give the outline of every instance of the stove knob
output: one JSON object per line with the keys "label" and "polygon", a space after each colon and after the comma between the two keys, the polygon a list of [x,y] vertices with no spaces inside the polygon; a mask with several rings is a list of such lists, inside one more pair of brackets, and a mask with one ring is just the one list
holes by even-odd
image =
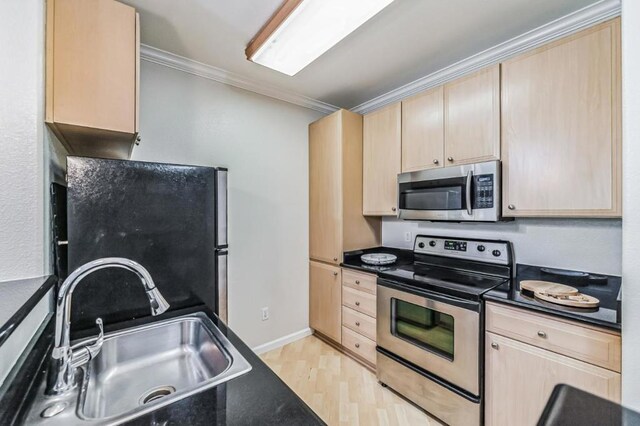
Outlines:
{"label": "stove knob", "polygon": [[424,242],[420,242],[418,245],[418,247],[422,249],[422,248],[426,247],[425,246]]}
{"label": "stove knob", "polygon": [[478,244],[477,249],[479,252],[484,252],[486,249],[484,245],[479,245]]}
{"label": "stove knob", "polygon": [[492,251],[493,256],[497,257],[501,256],[501,254],[500,250],[493,250],[493,253]]}
{"label": "stove knob", "polygon": [[436,241],[432,240],[429,242],[429,244],[431,247],[435,247],[436,245]]}

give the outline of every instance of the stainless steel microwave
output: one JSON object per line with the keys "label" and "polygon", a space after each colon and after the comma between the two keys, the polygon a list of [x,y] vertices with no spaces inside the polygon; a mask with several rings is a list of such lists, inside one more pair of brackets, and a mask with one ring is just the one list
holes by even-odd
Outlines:
{"label": "stainless steel microwave", "polygon": [[403,173],[398,175],[398,218],[409,220],[452,221],[472,221],[493,222],[501,220],[501,165],[500,160],[480,163]]}

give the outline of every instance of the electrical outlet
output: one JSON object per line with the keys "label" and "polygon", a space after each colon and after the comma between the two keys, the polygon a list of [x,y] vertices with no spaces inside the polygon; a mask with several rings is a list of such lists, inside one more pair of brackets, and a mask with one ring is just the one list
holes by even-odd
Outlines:
{"label": "electrical outlet", "polygon": [[411,242],[412,240],[412,233],[410,231],[406,231],[404,235],[404,240],[407,242]]}
{"label": "electrical outlet", "polygon": [[262,317],[262,321],[265,321],[269,319],[269,308],[267,307],[263,307],[261,310]]}

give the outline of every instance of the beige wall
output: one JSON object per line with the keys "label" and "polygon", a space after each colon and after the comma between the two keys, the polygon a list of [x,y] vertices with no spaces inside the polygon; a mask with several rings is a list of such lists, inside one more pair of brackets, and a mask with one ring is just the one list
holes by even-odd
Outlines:
{"label": "beige wall", "polygon": [[[308,124],[321,116],[318,112],[269,98],[159,65],[143,61],[141,69],[141,145],[134,149],[133,160],[166,162],[229,167],[229,321],[231,328],[253,347],[308,328]],[[270,307],[270,320],[261,321],[261,307]]]}

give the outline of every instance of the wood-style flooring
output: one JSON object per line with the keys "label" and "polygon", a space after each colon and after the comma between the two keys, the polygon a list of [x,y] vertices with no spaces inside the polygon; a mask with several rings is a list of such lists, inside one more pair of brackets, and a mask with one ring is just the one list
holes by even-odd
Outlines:
{"label": "wood-style flooring", "polygon": [[374,373],[357,362],[314,336],[310,336],[261,355],[262,358],[283,381],[289,386],[329,425],[442,425],[422,411],[379,384]]}

